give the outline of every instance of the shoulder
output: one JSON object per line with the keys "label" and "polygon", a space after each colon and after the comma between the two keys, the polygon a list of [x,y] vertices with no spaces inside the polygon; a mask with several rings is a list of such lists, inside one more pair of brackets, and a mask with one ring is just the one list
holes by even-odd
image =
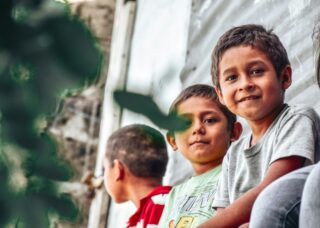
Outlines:
{"label": "shoulder", "polygon": [[172,186],[159,186],[157,187],[152,191],[152,195],[165,194],[169,193],[172,188]]}
{"label": "shoulder", "polygon": [[225,159],[229,159],[230,157],[237,156],[239,153],[239,151],[243,151],[245,148],[249,147],[250,138],[251,136],[249,132],[241,137],[237,141],[233,142],[232,143],[229,148],[225,157]]}
{"label": "shoulder", "polygon": [[165,203],[168,195],[171,189],[171,187],[169,186],[160,186],[156,188],[155,188],[149,196],[144,199],[146,199],[145,203],[142,203],[141,201],[141,207],[146,208],[147,208],[147,211],[150,211],[155,209],[158,210],[157,208],[160,206],[161,211],[162,210]]}
{"label": "shoulder", "polygon": [[191,192],[198,187],[198,186],[203,185],[203,177],[201,178],[202,174],[201,176],[194,176],[190,178],[184,182],[173,187],[171,191],[169,196],[170,198],[174,198],[179,197],[179,196],[188,194],[191,190]]}
{"label": "shoulder", "polygon": [[191,181],[191,179],[189,179],[184,182],[180,184],[173,186],[170,192],[170,196],[172,196],[178,194],[182,191],[186,190]]}
{"label": "shoulder", "polygon": [[286,106],[282,112],[278,116],[268,131],[273,138],[281,137],[281,135],[286,137],[290,135],[301,136],[301,132],[309,133],[312,132],[317,132],[320,128],[320,120],[319,116],[315,110],[311,107],[303,105],[293,105],[291,106]]}
{"label": "shoulder", "polygon": [[300,104],[301,105],[294,105],[288,106],[288,107],[282,114],[282,119],[289,119],[293,117],[304,118],[308,118],[311,120],[315,121],[319,121],[319,116],[315,110],[312,107]]}
{"label": "shoulder", "polygon": [[150,199],[153,203],[154,204],[164,205],[167,197],[172,188],[171,186],[160,186],[156,188],[155,188],[149,196]]}

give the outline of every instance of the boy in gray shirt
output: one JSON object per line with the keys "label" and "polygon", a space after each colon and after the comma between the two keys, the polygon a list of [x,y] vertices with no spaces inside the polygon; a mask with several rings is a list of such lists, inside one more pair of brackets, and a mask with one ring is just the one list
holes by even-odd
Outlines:
{"label": "boy in gray shirt", "polygon": [[[319,195],[320,189],[320,163],[319,161],[314,165],[308,166],[283,176],[272,183],[261,193],[255,202],[250,219],[250,227],[257,228],[267,228],[271,227],[276,228],[296,228],[300,227],[305,228],[310,228],[319,227],[320,221],[320,199]],[[318,85],[320,88],[320,20],[314,30],[315,43],[317,48],[316,65],[316,73]]]}
{"label": "boy in gray shirt", "polygon": [[320,121],[318,116],[312,108],[293,106],[289,106],[284,103],[285,90],[291,86],[292,72],[286,51],[279,39],[272,31],[268,31],[260,25],[249,24],[233,28],[226,32],[219,40],[212,54],[212,78],[217,93],[222,103],[226,105],[230,111],[244,118],[251,129],[251,133],[241,139],[230,147],[223,161],[222,176],[218,188],[213,207],[220,208],[217,214],[199,227],[236,227],[249,221],[253,204],[262,190],[276,179],[300,167],[312,164],[316,161],[315,151],[319,151],[320,145],[319,132]]}

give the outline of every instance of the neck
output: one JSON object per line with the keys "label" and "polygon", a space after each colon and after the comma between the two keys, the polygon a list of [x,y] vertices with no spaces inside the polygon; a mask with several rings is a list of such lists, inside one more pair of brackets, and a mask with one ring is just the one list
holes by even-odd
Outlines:
{"label": "neck", "polygon": [[219,166],[220,165],[221,165],[223,158],[221,158],[221,159],[214,162],[207,163],[203,164],[192,164],[193,169],[195,172],[197,176],[205,173]]}
{"label": "neck", "polygon": [[256,144],[263,136],[273,122],[282,110],[284,106],[283,102],[282,104],[275,108],[268,116],[268,117],[262,119],[250,121],[251,120],[247,120],[248,123],[252,132],[252,136],[250,144],[252,146]]}
{"label": "neck", "polygon": [[155,180],[151,180],[144,178],[137,178],[133,180],[129,186],[128,191],[129,198],[135,205],[138,209],[140,206],[140,200],[145,197],[157,187],[162,185],[158,182],[160,181]]}

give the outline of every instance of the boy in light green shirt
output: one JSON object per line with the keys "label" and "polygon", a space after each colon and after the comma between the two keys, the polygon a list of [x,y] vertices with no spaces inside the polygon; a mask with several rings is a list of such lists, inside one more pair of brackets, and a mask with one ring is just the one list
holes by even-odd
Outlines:
{"label": "boy in light green shirt", "polygon": [[189,120],[190,124],[186,130],[179,132],[168,132],[167,136],[167,140],[174,150],[178,150],[182,153],[184,157],[190,161],[196,175],[188,180],[184,183],[173,188],[166,202],[164,210],[158,227],[179,227],[183,228],[196,227],[211,217],[216,212],[211,206],[215,195],[216,189],[220,174],[222,160],[231,142],[239,138],[242,131],[242,127],[236,120],[236,116],[220,103],[212,86],[197,84],[189,87],[182,91],[170,107],[169,115],[175,113],[180,116]]}

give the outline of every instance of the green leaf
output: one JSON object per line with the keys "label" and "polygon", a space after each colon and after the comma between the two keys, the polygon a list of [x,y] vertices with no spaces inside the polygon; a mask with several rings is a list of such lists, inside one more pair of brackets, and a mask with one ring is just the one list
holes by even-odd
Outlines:
{"label": "green leaf", "polygon": [[134,112],[145,115],[147,117],[155,124],[159,127],[173,132],[178,131],[182,131],[188,128],[190,124],[190,121],[180,116],[174,114],[169,116],[162,113],[158,106],[150,96],[148,96],[136,93],[126,91],[116,90],[113,95],[115,100],[122,108],[126,108]]}

